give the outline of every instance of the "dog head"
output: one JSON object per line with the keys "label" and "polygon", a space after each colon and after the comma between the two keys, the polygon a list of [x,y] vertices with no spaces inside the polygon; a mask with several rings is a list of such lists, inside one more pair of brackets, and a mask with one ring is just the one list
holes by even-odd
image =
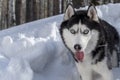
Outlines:
{"label": "dog head", "polygon": [[75,11],[71,4],[69,4],[65,12],[64,16],[64,20],[61,25],[60,32],[62,39],[66,47],[72,52],[76,59],[76,55],[78,60],[83,60],[83,56],[87,54],[89,54],[94,50],[97,45],[98,41],[101,36],[101,33],[100,32],[102,31],[100,27],[102,26],[99,24],[99,20],[96,9],[95,8],[93,5],[90,5],[86,11],[82,10],[78,11]]}

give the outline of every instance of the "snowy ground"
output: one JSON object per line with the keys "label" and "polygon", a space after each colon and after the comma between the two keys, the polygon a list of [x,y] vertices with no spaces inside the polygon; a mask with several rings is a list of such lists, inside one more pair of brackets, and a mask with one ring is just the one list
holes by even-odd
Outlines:
{"label": "snowy ground", "polygon": [[[63,19],[63,15],[60,15],[56,16],[40,20],[25,24],[15,27],[11,28],[6,30],[0,31],[0,80],[79,80],[79,75],[78,77],[77,71],[72,58],[68,51],[64,46],[61,40],[59,33],[59,26],[61,22]],[[98,13],[101,18],[106,20],[111,24],[115,26],[120,33],[120,4],[108,4],[110,5],[105,5],[97,7]],[[114,80],[120,80],[120,68],[115,68],[113,71],[114,76]]]}

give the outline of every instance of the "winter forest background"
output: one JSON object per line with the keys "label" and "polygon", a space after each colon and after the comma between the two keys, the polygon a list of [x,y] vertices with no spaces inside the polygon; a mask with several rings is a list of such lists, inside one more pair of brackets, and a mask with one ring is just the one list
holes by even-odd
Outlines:
{"label": "winter forest background", "polygon": [[120,0],[0,0],[0,30],[8,28],[12,26],[18,25],[28,22],[44,18],[55,15],[60,14],[62,14],[65,10],[67,3],[73,3],[73,5],[75,8],[79,8],[80,6],[83,7],[89,5],[89,3],[93,3],[94,5],[98,5],[110,3],[119,3],[120,1]]}

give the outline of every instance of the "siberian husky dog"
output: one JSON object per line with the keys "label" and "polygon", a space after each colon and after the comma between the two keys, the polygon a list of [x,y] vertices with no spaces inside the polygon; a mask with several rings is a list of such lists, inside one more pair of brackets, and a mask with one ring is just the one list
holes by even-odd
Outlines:
{"label": "siberian husky dog", "polygon": [[95,75],[97,74],[99,76],[99,80],[112,80],[113,78],[112,73],[111,71],[112,67],[118,66],[118,62],[119,42],[119,37],[118,33],[115,28],[105,21],[99,18],[97,14],[97,11],[94,5],[90,5],[87,10],[83,10],[75,11],[72,5],[70,4],[69,4],[65,12],[64,17],[64,21],[61,23],[60,32],[61,37],[65,45],[71,52],[75,61],[77,68],[82,80],[98,80]]}

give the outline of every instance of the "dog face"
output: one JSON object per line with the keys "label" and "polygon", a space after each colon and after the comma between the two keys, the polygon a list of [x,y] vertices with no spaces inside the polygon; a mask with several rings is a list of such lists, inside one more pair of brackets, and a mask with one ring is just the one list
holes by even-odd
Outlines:
{"label": "dog face", "polygon": [[75,56],[77,52],[81,52],[85,54],[89,54],[92,50],[94,50],[97,45],[99,39],[101,34],[100,33],[100,29],[99,18],[98,18],[96,10],[94,6],[90,6],[87,11],[79,11],[75,12],[75,11],[71,5],[68,5],[68,6],[64,15],[64,20],[61,25],[60,32],[62,39],[67,48],[68,48]]}
{"label": "dog face", "polygon": [[[99,32],[93,29],[94,30],[89,29],[86,25],[82,24],[79,22],[79,24],[76,24],[69,28],[70,29],[67,28],[63,29],[63,34],[62,32],[63,36],[64,42],[69,49],[74,53],[78,51],[83,51],[81,52],[88,53],[88,51],[87,52],[85,51],[89,49],[87,48],[91,48],[87,46],[89,45],[88,44],[95,47],[97,43],[96,41],[98,40]],[[93,41],[95,42],[92,42]]]}

